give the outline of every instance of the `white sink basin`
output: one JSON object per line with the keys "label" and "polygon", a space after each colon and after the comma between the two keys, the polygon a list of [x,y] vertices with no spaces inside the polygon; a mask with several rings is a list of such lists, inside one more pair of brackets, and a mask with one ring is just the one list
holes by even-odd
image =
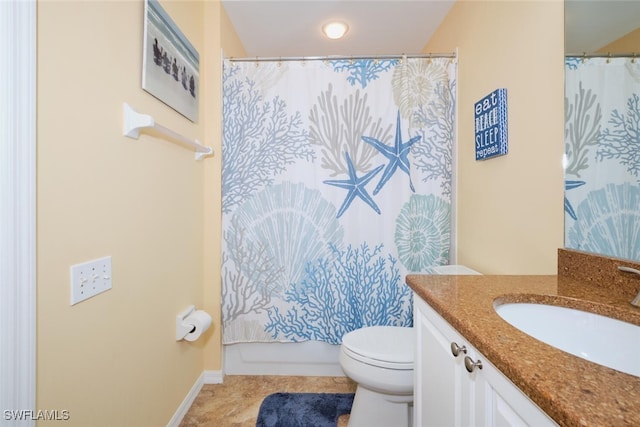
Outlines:
{"label": "white sink basin", "polygon": [[504,303],[495,307],[497,314],[506,321],[523,332],[547,344],[581,358],[616,370],[640,377],[640,326],[599,315],[575,309],[543,304],[525,303]]}

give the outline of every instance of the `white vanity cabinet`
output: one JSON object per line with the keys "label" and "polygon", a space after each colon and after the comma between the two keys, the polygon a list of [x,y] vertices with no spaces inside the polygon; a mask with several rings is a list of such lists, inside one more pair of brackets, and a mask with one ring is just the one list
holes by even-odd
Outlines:
{"label": "white vanity cabinet", "polygon": [[[558,425],[540,409],[479,352],[474,348],[432,308],[414,293],[414,326],[417,334],[414,397],[414,427],[473,426],[533,426],[537,427]],[[469,366],[465,366],[465,358],[469,358],[467,362]],[[457,358],[453,353],[458,352]]]}

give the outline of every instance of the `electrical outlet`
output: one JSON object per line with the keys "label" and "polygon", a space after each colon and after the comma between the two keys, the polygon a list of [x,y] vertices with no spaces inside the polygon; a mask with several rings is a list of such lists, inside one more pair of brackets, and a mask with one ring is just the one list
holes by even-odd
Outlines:
{"label": "electrical outlet", "polygon": [[106,291],[112,288],[111,265],[111,256],[106,257],[71,266],[70,269],[70,284],[71,288],[70,297],[70,304],[73,305]]}

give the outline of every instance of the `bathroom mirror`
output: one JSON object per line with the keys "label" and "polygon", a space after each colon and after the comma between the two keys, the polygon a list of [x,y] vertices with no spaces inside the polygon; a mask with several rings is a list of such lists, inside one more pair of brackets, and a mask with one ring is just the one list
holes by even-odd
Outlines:
{"label": "bathroom mirror", "polygon": [[[603,255],[640,261],[640,168],[638,152],[637,129],[629,129],[624,125],[627,119],[640,113],[640,106],[634,96],[640,95],[640,1],[600,0],[565,0],[565,54],[581,56],[565,60],[565,247]],[[614,91],[618,99],[608,99]],[[634,50],[639,58],[632,58]]]}

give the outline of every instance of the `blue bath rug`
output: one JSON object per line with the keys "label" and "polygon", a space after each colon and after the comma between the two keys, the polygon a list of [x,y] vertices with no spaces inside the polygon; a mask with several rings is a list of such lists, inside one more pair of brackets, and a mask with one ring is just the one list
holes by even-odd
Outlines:
{"label": "blue bath rug", "polygon": [[336,427],[338,418],[341,415],[350,413],[354,397],[354,393],[275,393],[266,397],[261,404],[257,420],[256,427]]}

